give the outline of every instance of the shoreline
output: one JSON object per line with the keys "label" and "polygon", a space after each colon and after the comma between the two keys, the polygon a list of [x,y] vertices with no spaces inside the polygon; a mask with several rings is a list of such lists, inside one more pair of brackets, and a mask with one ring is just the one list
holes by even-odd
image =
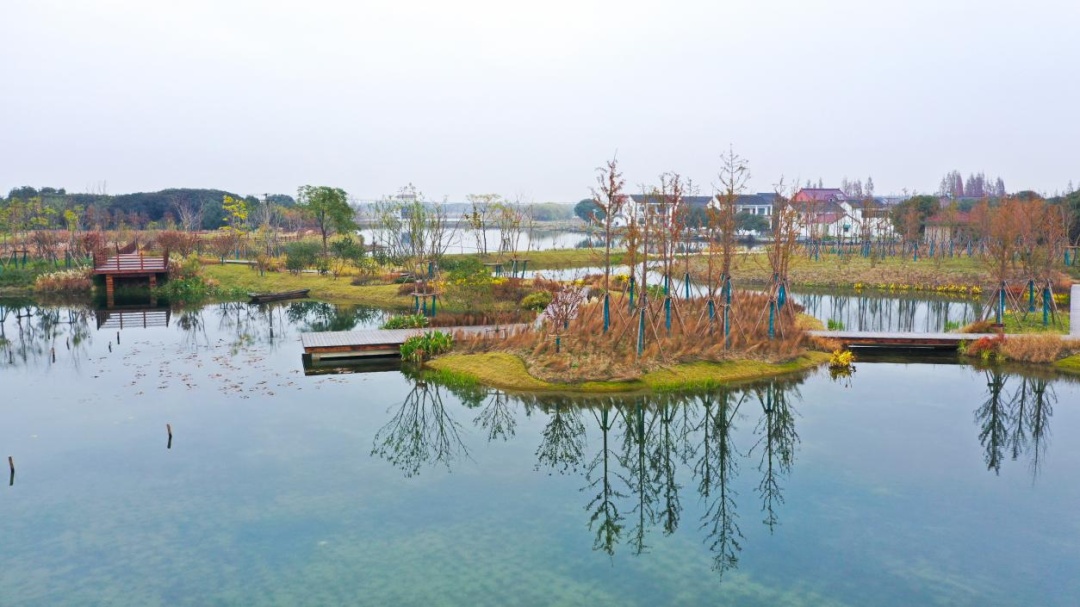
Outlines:
{"label": "shoreline", "polygon": [[749,360],[739,360],[714,363],[705,361],[680,364],[654,371],[647,372],[634,380],[592,381],[577,383],[555,383],[539,379],[529,374],[525,364],[517,355],[501,352],[492,352],[477,354],[448,354],[428,362],[423,367],[443,374],[448,379],[476,383],[510,392],[590,394],[620,394],[697,391],[723,385],[787,375],[814,370],[828,363],[830,355],[823,352],[809,351],[783,364]]}

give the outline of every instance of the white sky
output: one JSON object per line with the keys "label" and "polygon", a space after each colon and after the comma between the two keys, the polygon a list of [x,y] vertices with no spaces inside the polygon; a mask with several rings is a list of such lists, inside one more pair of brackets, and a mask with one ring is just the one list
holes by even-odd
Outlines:
{"label": "white sky", "polygon": [[1076,0],[891,0],[729,0],[722,2],[407,1],[361,2],[0,0],[0,192],[21,185],[64,187],[79,193],[106,182],[110,194],[172,187],[215,187],[245,194],[292,193],[302,184],[341,186],[359,199],[377,198],[412,182],[430,198],[459,200],[469,193],[494,192],[528,201],[575,201],[588,195],[596,168],[616,152],[631,188],[656,181],[662,171],[677,171],[709,190],[728,144],[751,162],[752,189],[766,191],[782,176],[838,184],[841,178],[873,176],[878,192],[933,191],[948,169],[1002,175],[1009,189],[1059,190],[1080,178],[1077,146],[1080,141],[1080,3]]}

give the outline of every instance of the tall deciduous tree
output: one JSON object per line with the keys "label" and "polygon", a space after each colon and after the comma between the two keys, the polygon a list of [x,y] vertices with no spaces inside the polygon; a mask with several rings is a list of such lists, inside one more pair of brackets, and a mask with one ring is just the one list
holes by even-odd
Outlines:
{"label": "tall deciduous tree", "polygon": [[348,204],[346,192],[339,188],[306,185],[299,188],[297,205],[305,215],[314,221],[321,235],[324,254],[328,251],[328,237],[334,233],[351,231],[358,229],[353,208]]}
{"label": "tall deciduous tree", "polygon": [[584,200],[578,203],[574,212],[584,219],[579,209],[584,206],[591,215],[591,221],[603,222],[605,241],[604,279],[605,298],[610,290],[611,254],[616,218],[621,215],[629,199],[623,191],[625,181],[617,166],[617,160],[613,159],[607,162],[605,167],[597,169],[597,175],[596,179],[598,187],[593,189],[593,198]]}

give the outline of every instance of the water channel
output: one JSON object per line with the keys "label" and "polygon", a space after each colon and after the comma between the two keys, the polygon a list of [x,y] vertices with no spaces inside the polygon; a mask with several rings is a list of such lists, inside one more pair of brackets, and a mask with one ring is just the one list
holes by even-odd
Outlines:
{"label": "water channel", "polygon": [[457,605],[1074,605],[1080,602],[1080,483],[1080,382],[1042,372],[896,360],[860,362],[852,378],[836,381],[820,372],[683,396],[581,398],[509,395],[475,387],[448,387],[403,370],[304,375],[298,333],[379,325],[380,310],[306,302],[261,307],[234,303],[158,315],[0,301],[0,456],[12,456],[17,471],[0,486],[0,605],[306,605],[344,604]]}

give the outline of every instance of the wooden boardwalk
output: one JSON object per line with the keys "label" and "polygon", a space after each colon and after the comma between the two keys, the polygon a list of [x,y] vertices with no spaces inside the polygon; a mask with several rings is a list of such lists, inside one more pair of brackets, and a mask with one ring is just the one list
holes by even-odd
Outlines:
{"label": "wooden boardwalk", "polygon": [[146,256],[140,253],[132,253],[130,254],[121,254],[102,260],[95,259],[94,275],[133,276],[168,273],[168,257]]}
{"label": "wooden boardwalk", "polygon": [[419,329],[372,329],[351,331],[302,333],[300,337],[305,356],[309,357],[312,362],[329,359],[339,359],[394,356],[400,354],[400,347],[408,338],[428,332],[437,331],[449,332],[455,335],[466,334],[475,336],[482,335],[503,337],[522,330],[528,325],[515,324],[496,326],[492,325],[478,326],[438,327]]}
{"label": "wooden boardwalk", "polygon": [[[808,331],[807,335],[839,341],[846,347],[917,348],[955,349],[963,342],[971,342],[984,337],[993,339],[998,334],[990,333],[934,333],[888,332],[834,331]],[[1006,335],[1007,338],[1015,335]]]}
{"label": "wooden boardwalk", "polygon": [[152,289],[157,286],[158,278],[167,278],[169,261],[168,251],[163,257],[147,256],[141,253],[133,253],[121,253],[104,259],[95,257],[93,275],[104,275],[105,280],[107,300],[111,308],[115,289],[115,281],[119,279],[146,279]]}

